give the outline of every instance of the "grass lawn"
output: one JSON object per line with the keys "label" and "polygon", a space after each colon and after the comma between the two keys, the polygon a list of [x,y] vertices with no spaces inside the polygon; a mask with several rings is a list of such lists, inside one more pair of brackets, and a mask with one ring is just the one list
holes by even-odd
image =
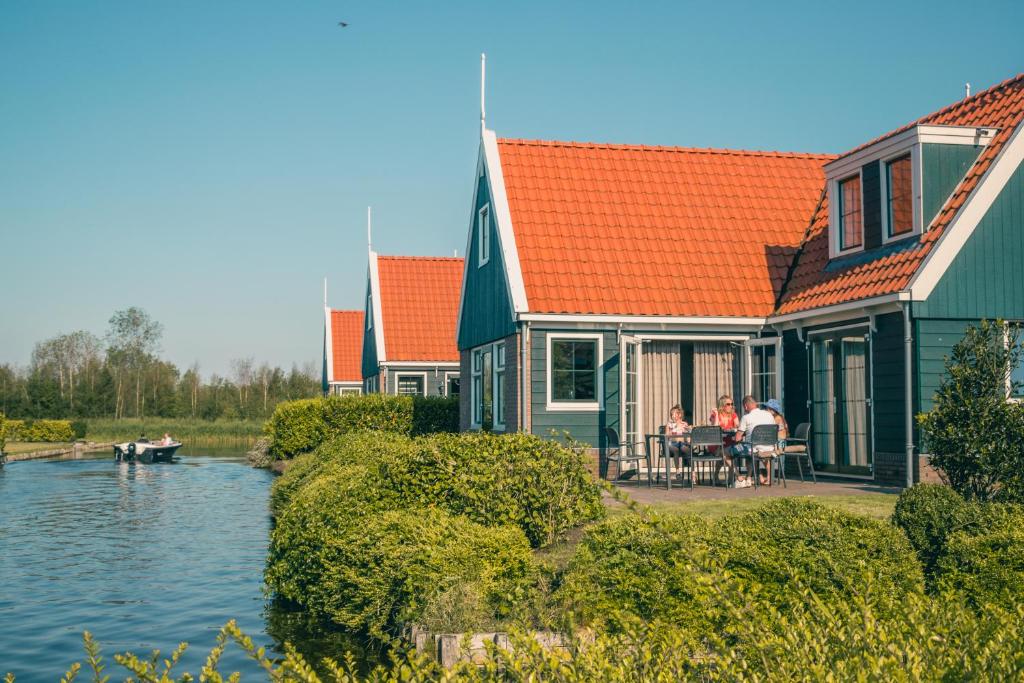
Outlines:
{"label": "grass lawn", "polygon": [[[659,512],[696,514],[713,520],[728,514],[739,514],[759,507],[775,497],[737,497],[725,499],[690,499],[680,496],[678,500],[653,502],[649,506]],[[808,498],[824,505],[834,507],[847,512],[881,520],[888,520],[892,513],[897,499],[897,495],[880,493],[864,493],[848,494],[799,495],[794,497]],[[621,503],[608,499],[607,505],[610,516],[629,513]]]}
{"label": "grass lawn", "polygon": [[73,444],[61,442],[54,443],[44,442],[8,442],[3,450],[7,454],[21,454],[42,451],[70,448]]}

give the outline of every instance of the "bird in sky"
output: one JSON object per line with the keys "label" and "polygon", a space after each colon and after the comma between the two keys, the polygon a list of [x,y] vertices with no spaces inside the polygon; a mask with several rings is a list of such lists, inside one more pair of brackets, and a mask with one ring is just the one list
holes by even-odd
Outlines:
{"label": "bird in sky", "polygon": [[343,28],[347,27],[349,25],[348,23],[343,21],[339,21],[337,25]]}

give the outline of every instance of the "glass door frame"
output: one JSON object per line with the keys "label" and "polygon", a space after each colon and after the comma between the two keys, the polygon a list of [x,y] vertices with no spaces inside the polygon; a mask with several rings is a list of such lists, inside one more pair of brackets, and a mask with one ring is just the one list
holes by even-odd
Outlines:
{"label": "glass door frame", "polygon": [[[830,476],[865,479],[874,479],[874,471],[873,360],[873,337],[870,323],[866,322],[851,325],[807,332],[805,346],[807,350],[807,404],[809,420],[814,423],[815,384],[814,379],[814,341],[830,342],[832,386],[832,395],[826,401],[832,410],[833,428],[830,445],[834,463],[828,466],[815,461],[815,469]],[[865,429],[864,433],[867,465],[863,466],[843,465],[837,464],[849,459],[847,437],[841,426],[847,422],[846,415],[840,412],[841,399],[845,380],[844,376],[843,341],[855,336],[863,339],[864,349]],[[816,424],[811,438],[817,437],[819,428]]]}
{"label": "glass door frame", "polygon": [[[643,375],[642,371],[643,355],[643,340],[636,336],[622,334],[620,338],[621,380],[620,389],[621,393],[620,428],[620,437],[624,442],[636,444],[642,441],[641,425],[643,425],[642,402],[640,398],[643,394]],[[634,353],[634,367],[630,368],[629,355]],[[630,374],[634,375],[632,393],[630,386]],[[634,409],[630,413],[628,409],[630,405]]]}
{"label": "glass door frame", "polygon": [[[785,406],[784,395],[782,337],[767,337],[765,338],[752,338],[744,342],[743,369],[745,394],[755,396],[759,401],[764,402],[771,398],[778,399]],[[758,396],[755,392],[753,377],[753,349],[759,347],[766,347],[772,345],[775,349],[775,378],[772,396]]]}

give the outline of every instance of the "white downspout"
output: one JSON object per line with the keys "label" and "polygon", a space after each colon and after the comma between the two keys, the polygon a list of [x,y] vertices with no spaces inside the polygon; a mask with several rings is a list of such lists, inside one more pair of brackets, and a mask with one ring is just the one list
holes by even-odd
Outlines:
{"label": "white downspout", "polygon": [[914,485],[913,463],[914,455],[913,428],[913,387],[912,383],[913,375],[913,342],[910,311],[910,301],[903,302],[905,367],[905,431],[906,443],[905,447],[906,465],[906,484],[908,488]]}

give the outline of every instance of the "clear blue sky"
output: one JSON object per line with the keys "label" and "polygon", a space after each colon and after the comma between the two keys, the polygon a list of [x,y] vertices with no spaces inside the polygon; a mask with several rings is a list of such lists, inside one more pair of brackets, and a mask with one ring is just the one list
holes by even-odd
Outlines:
{"label": "clear blue sky", "polygon": [[225,371],[231,358],[249,356],[279,364],[320,360],[322,331],[321,280],[328,276],[331,306],[361,308],[365,271],[365,206],[375,207],[374,246],[383,254],[448,254],[464,248],[478,140],[479,52],[488,52],[488,126],[505,136],[825,152],[840,152],[961,97],[965,80],[980,89],[1024,70],[1024,3],[850,3],[416,2],[88,2],[5,0],[0,9],[0,362],[27,363],[34,341],[78,328],[102,334],[113,310],[138,304],[165,325],[164,355],[183,366],[197,360],[205,372]]}

